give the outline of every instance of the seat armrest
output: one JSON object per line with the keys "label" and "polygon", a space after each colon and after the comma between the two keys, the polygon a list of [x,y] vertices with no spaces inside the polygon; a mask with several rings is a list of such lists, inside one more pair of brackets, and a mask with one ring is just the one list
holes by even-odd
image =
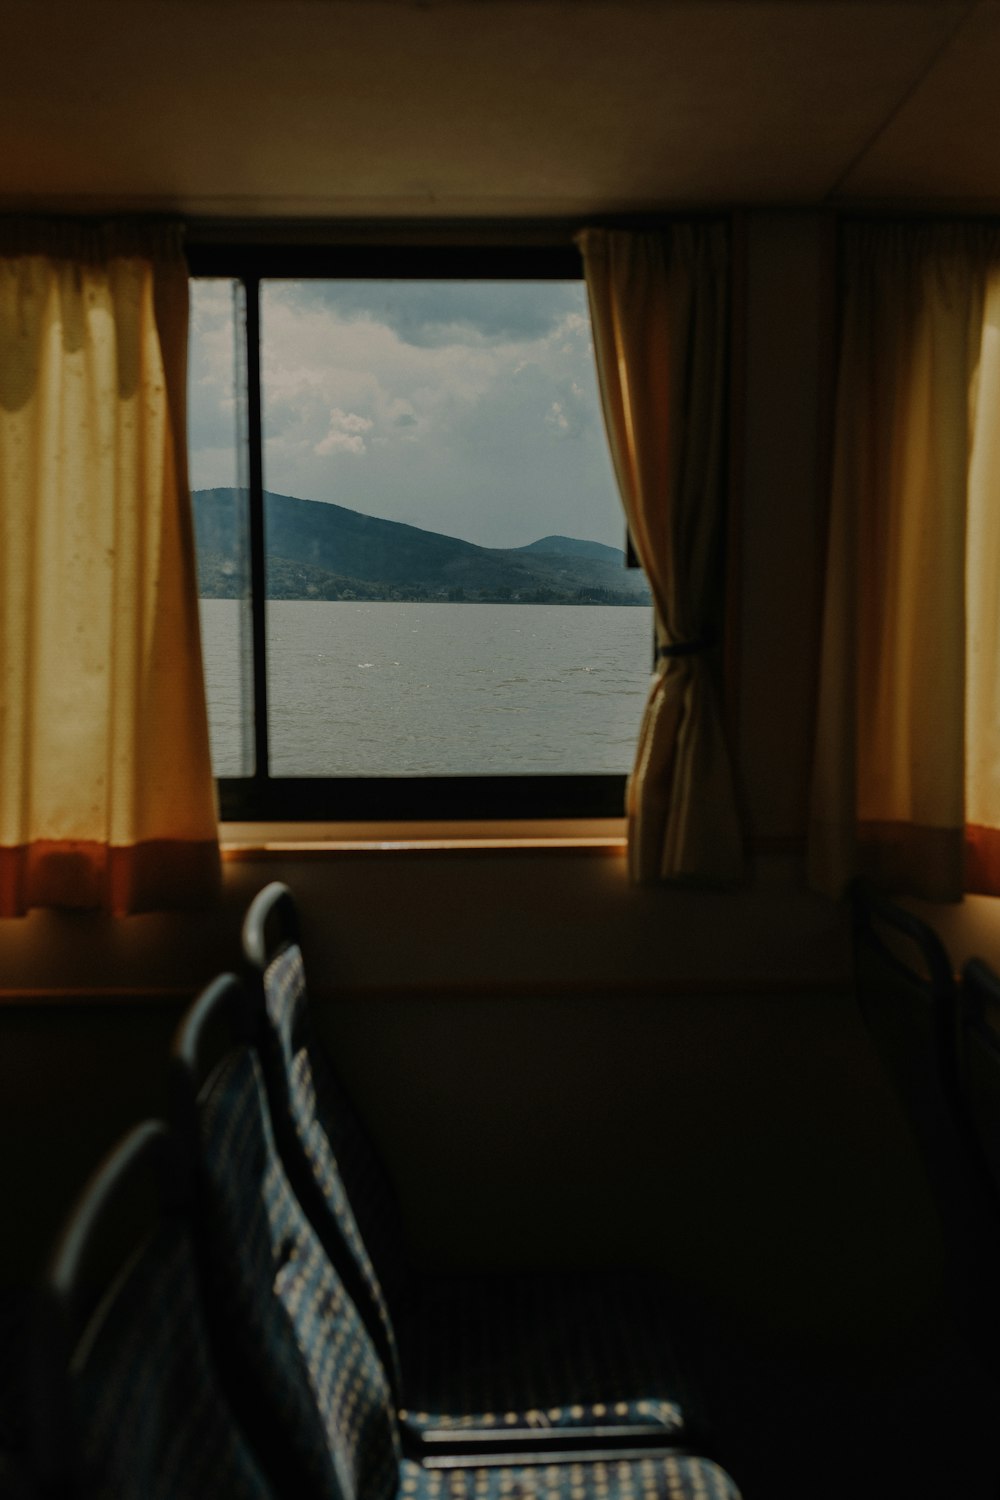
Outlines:
{"label": "seat armrest", "polygon": [[402,1431],[404,1455],[427,1468],[439,1469],[556,1463],[570,1455],[576,1462],[595,1462],[634,1457],[646,1457],[652,1452],[679,1455],[690,1451],[688,1432],[680,1446],[662,1426],[646,1423],[632,1426],[596,1425],[572,1427],[428,1428],[418,1432]]}

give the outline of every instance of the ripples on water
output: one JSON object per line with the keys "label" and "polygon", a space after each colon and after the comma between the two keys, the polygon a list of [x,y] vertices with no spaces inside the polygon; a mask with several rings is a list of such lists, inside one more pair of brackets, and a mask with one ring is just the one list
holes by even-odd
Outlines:
{"label": "ripples on water", "polygon": [[[271,601],[268,605],[268,633],[271,771],[276,775],[587,774],[629,771],[650,675],[653,611],[644,607]],[[214,767],[218,775],[246,775],[251,768],[249,671],[241,654],[241,603],[235,601],[201,600],[202,624]],[[242,632],[249,642],[248,616]]]}

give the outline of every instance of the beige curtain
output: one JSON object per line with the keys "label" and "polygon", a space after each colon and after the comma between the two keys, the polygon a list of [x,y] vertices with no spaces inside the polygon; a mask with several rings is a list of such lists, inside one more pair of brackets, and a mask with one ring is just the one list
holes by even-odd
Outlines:
{"label": "beige curtain", "polygon": [[185,444],[187,273],[177,233],[163,228],[18,223],[0,224],[0,915],[15,915],[34,905],[100,907],[118,913],[203,901],[218,885],[218,844],[203,687]]}
{"label": "beige curtain", "polygon": [[725,228],[717,224],[684,224],[659,234],[587,229],[578,238],[585,269],[600,389],[613,463],[635,549],[649,581],[654,599],[658,653],[627,796],[629,868],[635,881],[731,881],[742,872],[742,841],[729,756],[720,717],[716,639],[721,613],[727,410],[728,246]]}
{"label": "beige curtain", "polygon": [[966,694],[966,890],[1000,895],[1000,264],[990,265],[983,320],[978,376],[974,392],[974,436],[968,488]]}
{"label": "beige curtain", "polygon": [[[994,435],[998,390],[995,347],[981,368],[988,285],[1000,255],[1000,234],[984,226],[854,226],[844,235],[842,327],[810,849],[813,882],[835,894],[856,871],[931,899],[956,899],[966,884],[967,704],[970,710],[968,763],[983,785],[982,755],[991,758],[983,728],[990,716],[996,729],[996,650],[969,614],[970,665],[980,686],[971,694],[967,677],[967,607],[985,618],[996,609],[998,486]],[[1000,800],[993,789],[990,815],[976,792],[973,802],[987,820],[1000,820]],[[967,593],[967,575],[981,580]]]}

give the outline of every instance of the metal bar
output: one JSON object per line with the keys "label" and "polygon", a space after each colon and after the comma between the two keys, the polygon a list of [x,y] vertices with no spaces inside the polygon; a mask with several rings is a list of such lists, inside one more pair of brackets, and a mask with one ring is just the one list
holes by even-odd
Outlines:
{"label": "metal bar", "polygon": [[427,1470],[448,1470],[490,1468],[508,1469],[554,1465],[635,1462],[646,1460],[687,1457],[693,1455],[690,1448],[664,1444],[658,1447],[606,1447],[601,1449],[576,1451],[571,1449],[551,1447],[546,1451],[481,1452],[466,1454],[432,1454],[420,1459],[420,1466]]}
{"label": "metal bar", "polygon": [[266,786],[252,778],[218,778],[222,818],[236,821],[258,817],[281,821],[394,821],[620,817],[624,811],[626,778],[622,773],[586,775],[355,777],[269,777]]}
{"label": "metal bar", "polygon": [[266,617],[266,570],[263,483],[260,356],[260,282],[258,276],[244,278],[245,311],[247,400],[248,484],[254,723],[254,792],[262,795],[268,780],[269,770]]}
{"label": "metal bar", "polygon": [[515,246],[511,247],[383,244],[225,245],[194,245],[187,243],[187,260],[193,274],[205,276],[236,274],[248,281],[265,276],[272,279],[455,281],[482,280],[578,281],[582,279],[582,260],[576,246]]}
{"label": "metal bar", "polygon": [[583,1452],[613,1448],[617,1451],[622,1449],[651,1448],[665,1450],[673,1447],[674,1435],[662,1425],[654,1423],[637,1423],[633,1425],[598,1424],[570,1426],[467,1428],[448,1427],[424,1429],[419,1432],[417,1446],[423,1458],[442,1453],[452,1457],[496,1452],[506,1455],[512,1451]]}

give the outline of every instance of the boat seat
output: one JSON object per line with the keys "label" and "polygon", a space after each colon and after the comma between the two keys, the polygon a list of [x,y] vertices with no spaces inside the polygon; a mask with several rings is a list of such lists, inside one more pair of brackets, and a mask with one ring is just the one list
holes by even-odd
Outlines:
{"label": "boat seat", "polygon": [[100,1495],[118,1500],[202,1500],[278,1500],[222,1385],[200,1285],[193,1223],[183,1169],[164,1124],[149,1120],[130,1131],[102,1164],[82,1194],[59,1241],[38,1300],[32,1402],[33,1500],[91,1500]]}
{"label": "boat seat", "polygon": [[244,922],[244,950],[261,1020],[260,1051],[279,1144],[292,1183],[329,1254],[355,1260],[353,1292],[391,1372],[404,1420],[414,1432],[429,1427],[647,1427],[710,1452],[709,1426],[697,1390],[676,1350],[681,1305],[665,1278],[628,1272],[444,1275],[419,1274],[407,1260],[400,1212],[388,1175],[312,1024],[295,900],[287,887],[273,882],[255,897]]}
{"label": "boat seat", "polygon": [[673,1443],[661,1432],[656,1443],[630,1433],[628,1443],[552,1433],[437,1432],[414,1444],[398,1421],[389,1379],[370,1334],[290,1186],[276,1146],[258,1052],[245,1038],[255,1009],[233,976],[222,976],[199,997],[179,1029],[172,1060],[172,1111],[179,1139],[194,1140],[205,1272],[232,1355],[226,1366],[240,1388],[233,1401],[241,1412],[256,1412],[255,1435],[267,1436],[267,1470],[284,1474],[284,1492],[301,1500],[445,1500],[536,1500],[703,1500],[739,1500],[733,1480],[716,1464]]}

